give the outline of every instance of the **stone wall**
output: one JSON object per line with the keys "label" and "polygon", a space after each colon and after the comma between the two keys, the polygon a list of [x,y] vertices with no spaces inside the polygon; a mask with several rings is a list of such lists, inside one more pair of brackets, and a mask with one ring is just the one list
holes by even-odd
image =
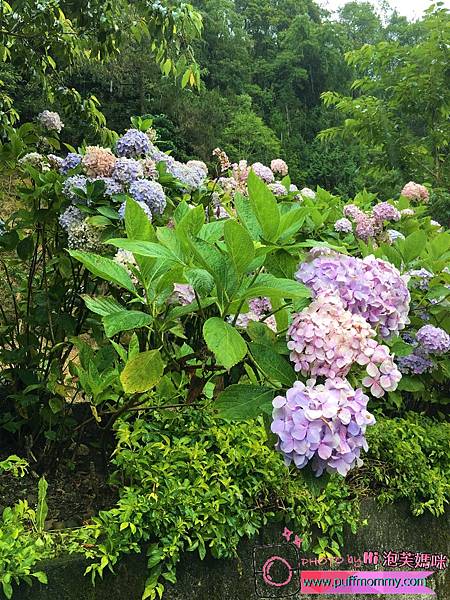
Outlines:
{"label": "stone wall", "polygon": [[[278,524],[266,528],[259,536],[242,542],[239,549],[239,558],[231,560],[214,560],[211,556],[200,562],[197,554],[189,553],[184,556],[178,567],[178,583],[168,588],[162,600],[256,600],[260,598],[287,598],[285,587],[283,591],[265,586],[260,576],[255,577],[253,571],[253,556],[258,564],[263,552],[276,553],[272,547],[264,550],[263,546],[285,543],[281,535],[284,525]],[[360,529],[356,535],[347,532],[343,555],[362,556],[364,551],[371,550],[385,551],[389,550],[421,552],[450,555],[450,511],[443,517],[437,519],[428,514],[418,518],[412,517],[406,506],[398,505],[380,508],[372,501],[366,501],[362,506],[362,516],[368,519],[368,525]],[[117,568],[115,576],[108,572],[93,588],[88,577],[83,577],[85,562],[79,559],[68,557],[52,561],[44,566],[48,574],[49,585],[34,584],[32,588],[22,585],[12,600],[140,600],[146,576],[145,555],[126,557]],[[436,600],[450,600],[450,569],[438,572],[430,578],[430,586],[436,591]],[[363,595],[310,595],[293,593],[290,597],[302,600],[361,599]],[[369,598],[424,600],[434,596],[404,595],[373,595]],[[330,567],[308,566],[308,570],[318,569],[325,570]],[[340,570],[352,570],[351,566],[343,564]],[[409,570],[404,567],[395,570]],[[364,566],[363,571],[371,568]]]}

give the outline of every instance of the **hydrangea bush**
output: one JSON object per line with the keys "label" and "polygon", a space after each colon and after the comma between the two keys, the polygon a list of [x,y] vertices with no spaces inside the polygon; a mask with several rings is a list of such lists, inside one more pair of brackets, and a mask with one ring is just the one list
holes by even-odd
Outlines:
{"label": "hydrangea bush", "polygon": [[[380,200],[366,191],[344,200],[320,188],[313,190],[301,182],[291,182],[286,161],[276,156],[269,165],[241,160],[233,164],[222,149],[214,149],[209,165],[197,160],[182,162],[160,149],[150,119],[140,119],[108,148],[88,145],[65,154],[54,143],[52,154],[39,153],[33,144],[23,143],[16,158],[24,183],[26,208],[7,218],[0,235],[6,284],[11,293],[12,319],[2,333],[2,361],[9,366],[5,377],[21,381],[12,396],[20,408],[7,426],[19,428],[21,406],[34,407],[37,424],[44,413],[67,423],[65,397],[81,393],[91,405],[94,420],[110,428],[125,416],[165,406],[187,411],[199,405],[226,420],[247,420],[263,416],[273,448],[309,482],[309,474],[343,476],[361,465],[367,448],[366,433],[381,413],[395,417],[399,411],[414,409],[436,416],[446,409],[445,382],[450,373],[449,345],[450,234],[428,217],[424,187],[408,184],[396,198]],[[55,135],[62,130],[55,116],[39,117],[38,141],[45,126]],[[29,269],[18,286],[9,275],[19,264]],[[64,439],[67,425],[61,425],[57,433]],[[156,577],[151,593],[162,585]],[[96,352],[85,340],[95,341]],[[17,145],[3,150],[16,153]]]}

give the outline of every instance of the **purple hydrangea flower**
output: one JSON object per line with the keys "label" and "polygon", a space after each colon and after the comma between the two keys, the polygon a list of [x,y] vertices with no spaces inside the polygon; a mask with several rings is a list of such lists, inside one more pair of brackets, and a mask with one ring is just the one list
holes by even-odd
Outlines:
{"label": "purple hydrangea flower", "polygon": [[348,233],[352,232],[352,224],[349,219],[345,218],[338,219],[335,223],[334,226],[335,231],[344,233]]}
{"label": "purple hydrangea flower", "polygon": [[345,477],[352,467],[362,465],[360,457],[361,449],[368,450],[365,434],[367,426],[375,424],[375,418],[367,410],[368,398],[361,389],[354,390],[345,379],[326,379],[325,385],[315,385],[315,381],[310,381],[307,386],[298,381],[287,391],[286,396],[277,396],[273,401],[273,421],[270,429],[280,438],[275,448],[282,453],[288,466],[292,461],[300,470],[311,461],[311,467],[319,477],[324,471],[337,472]]}
{"label": "purple hydrangea flower", "polygon": [[76,168],[80,164],[82,160],[82,156],[77,153],[69,153],[63,160],[60,169],[61,174],[67,174],[69,170]]}
{"label": "purple hydrangea flower", "polygon": [[421,352],[416,350],[408,356],[398,357],[396,362],[397,362],[400,371],[404,374],[420,375],[428,372],[432,371],[434,367],[432,360]]}
{"label": "purple hydrangea flower", "polygon": [[119,157],[133,158],[142,156],[148,153],[151,147],[151,142],[146,134],[136,129],[129,129],[122,137],[118,139],[116,146],[116,152]]}
{"label": "purple hydrangea flower", "polygon": [[387,202],[381,202],[374,207],[372,211],[373,218],[378,222],[389,221],[400,221],[401,216],[400,212],[392,205]]}
{"label": "purple hydrangea flower", "polygon": [[450,336],[442,329],[429,324],[422,326],[417,332],[416,338],[419,343],[422,350],[428,354],[444,354],[450,350]]}
{"label": "purple hydrangea flower", "polygon": [[272,183],[274,180],[274,175],[271,169],[259,162],[257,162],[252,164],[251,168],[255,174],[259,177],[266,183]]}
{"label": "purple hydrangea flower", "polygon": [[345,308],[354,314],[359,314],[374,326],[378,326],[382,337],[387,338],[403,329],[409,321],[408,317],[410,296],[407,285],[409,277],[400,275],[399,271],[391,264],[371,255],[361,259],[332,252],[330,256],[320,255],[312,260],[301,264],[296,275],[297,280],[311,288],[315,296],[328,292],[336,293],[342,300]]}
{"label": "purple hydrangea flower", "polygon": [[269,187],[272,192],[275,196],[284,196],[288,193],[284,185],[279,182],[272,182],[274,183],[270,183],[268,187]]}
{"label": "purple hydrangea flower", "polygon": [[139,179],[131,183],[129,190],[130,195],[138,202],[144,202],[149,207],[153,214],[162,214],[166,205],[166,197],[162,186],[157,182],[143,179]]}
{"label": "purple hydrangea flower", "polygon": [[138,161],[134,159],[122,157],[117,159],[112,176],[113,178],[122,183],[130,183],[134,181],[139,178],[143,177],[143,169],[142,164]]}

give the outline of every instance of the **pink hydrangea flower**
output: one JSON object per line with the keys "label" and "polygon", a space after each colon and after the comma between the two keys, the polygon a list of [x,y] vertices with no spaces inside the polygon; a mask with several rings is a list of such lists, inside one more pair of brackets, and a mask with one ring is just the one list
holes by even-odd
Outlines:
{"label": "pink hydrangea flower", "polygon": [[401,195],[413,201],[425,203],[429,202],[429,193],[426,187],[417,183],[410,181],[404,187],[401,192]]}
{"label": "pink hydrangea flower", "polygon": [[282,176],[283,177],[287,175],[288,173],[288,166],[284,160],[280,159],[275,159],[271,161],[271,169],[274,174],[278,174]]}

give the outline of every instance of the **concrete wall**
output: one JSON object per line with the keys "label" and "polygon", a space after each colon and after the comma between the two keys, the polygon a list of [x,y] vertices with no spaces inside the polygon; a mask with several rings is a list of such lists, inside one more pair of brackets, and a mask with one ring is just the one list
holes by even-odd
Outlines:
{"label": "concrete wall", "polygon": [[[167,590],[162,600],[256,600],[260,598],[288,598],[289,588],[275,588],[265,585],[260,575],[253,576],[253,557],[260,565],[266,551],[268,556],[280,553],[288,559],[287,549],[261,548],[266,545],[273,546],[285,542],[281,536],[283,524],[269,526],[256,538],[242,542],[239,549],[239,558],[234,560],[215,560],[208,556],[203,562],[193,553],[186,553],[178,567],[178,583]],[[364,551],[371,550],[385,551],[390,550],[420,552],[450,555],[450,510],[445,516],[438,519],[428,515],[418,518],[412,517],[406,507],[401,505],[390,506],[379,509],[373,501],[366,501],[362,507],[363,516],[368,519],[368,526],[360,529],[356,536],[347,532],[343,555],[362,556]],[[120,563],[115,576],[108,573],[92,588],[89,578],[83,576],[85,565],[84,561],[71,557],[61,558],[45,565],[50,585],[34,584],[32,588],[21,586],[12,600],[140,600],[146,576],[145,555],[127,557]],[[450,569],[438,572],[430,578],[437,600],[450,600]],[[362,599],[364,595],[314,595],[298,594],[292,589],[290,598],[305,600]],[[369,598],[425,600],[433,595],[373,595]],[[308,570],[318,569],[327,570],[327,566],[307,566]],[[352,565],[342,564],[340,570],[352,570]],[[362,570],[371,570],[369,566],[362,566]],[[405,566],[395,570],[409,570]]]}

